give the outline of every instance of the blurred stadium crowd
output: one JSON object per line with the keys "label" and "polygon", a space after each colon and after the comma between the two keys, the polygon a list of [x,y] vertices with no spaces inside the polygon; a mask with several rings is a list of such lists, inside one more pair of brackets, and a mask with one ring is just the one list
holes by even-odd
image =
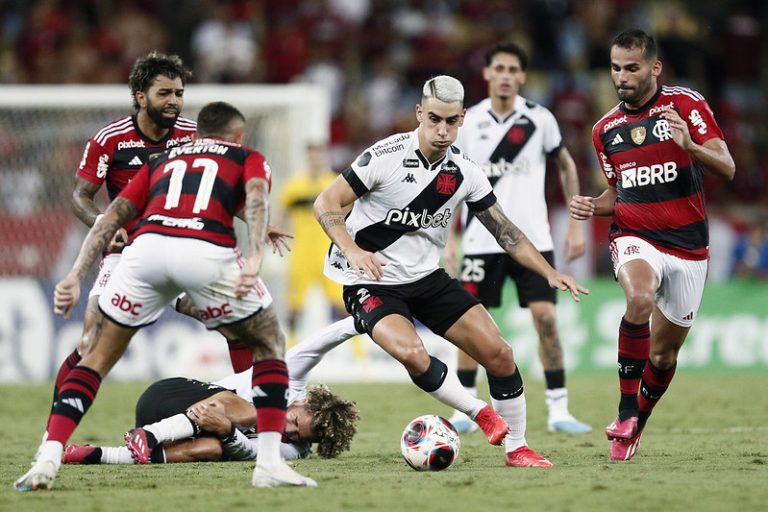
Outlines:
{"label": "blurred stadium crowd", "polygon": [[[580,170],[584,194],[601,190],[604,182],[591,147],[591,125],[618,101],[608,74],[608,45],[614,33],[633,25],[647,30],[657,37],[665,66],[661,82],[688,86],[702,92],[711,104],[737,164],[736,178],[726,185],[713,177],[706,185],[710,213],[727,220],[741,237],[733,249],[749,261],[734,265],[734,272],[768,277],[768,53],[768,3],[757,0],[383,0],[0,0],[0,84],[124,83],[134,59],[154,49],[179,54],[194,71],[193,83],[317,83],[330,90],[332,101],[331,151],[333,168],[340,170],[364,147],[390,133],[414,128],[413,108],[424,80],[439,73],[457,76],[467,87],[467,106],[485,97],[487,91],[481,76],[484,50],[495,41],[514,40],[527,49],[532,59],[523,95],[549,107],[558,119],[567,145]],[[559,188],[553,180],[549,199],[552,205],[563,201]]]}

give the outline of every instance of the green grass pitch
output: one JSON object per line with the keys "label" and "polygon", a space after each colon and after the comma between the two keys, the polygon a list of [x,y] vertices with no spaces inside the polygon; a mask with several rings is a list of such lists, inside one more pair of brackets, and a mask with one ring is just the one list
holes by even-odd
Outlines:
{"label": "green grass pitch", "polygon": [[[52,492],[18,493],[12,489],[13,480],[26,471],[44,425],[51,389],[49,385],[0,385],[0,511],[206,511],[316,512],[321,511],[558,511],[749,511],[768,510],[768,374],[706,373],[682,370],[650,420],[637,457],[627,463],[611,463],[602,429],[614,416],[617,392],[616,376],[611,373],[569,375],[571,411],[594,426],[592,434],[576,436],[546,433],[542,383],[527,377],[528,444],[557,464],[552,470],[504,468],[502,449],[488,445],[480,432],[462,436],[461,457],[451,469],[438,473],[416,473],[406,466],[399,454],[399,434],[410,419],[426,413],[449,415],[450,411],[410,384],[338,384],[330,386],[337,392],[358,401],[363,417],[352,451],[333,461],[314,458],[296,463],[297,470],[318,480],[318,489],[255,489],[250,487],[251,462],[135,466],[63,466]],[[105,381],[97,401],[71,440],[76,443],[119,445],[124,431],[132,425],[133,406],[144,385]]]}

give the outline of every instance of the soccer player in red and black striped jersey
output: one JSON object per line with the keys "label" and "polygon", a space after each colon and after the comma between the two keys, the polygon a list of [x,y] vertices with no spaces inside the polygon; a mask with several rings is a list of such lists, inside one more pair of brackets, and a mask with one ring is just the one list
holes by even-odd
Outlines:
{"label": "soccer player in red and black striped jersey", "polygon": [[[196,126],[195,121],[180,116],[184,103],[184,88],[191,74],[178,56],[153,52],[136,60],[130,73],[128,83],[133,100],[134,114],[121,117],[100,129],[88,140],[76,174],[77,178],[73,196],[73,209],[77,217],[88,226],[92,226],[101,213],[93,198],[105,183],[110,201],[118,195],[144,164],[167,149],[191,142]],[[95,336],[93,329],[98,312],[98,300],[120,258],[120,254],[127,238],[126,230],[121,228],[109,245],[99,266],[99,273],[89,293],[89,298],[83,322],[83,332],[76,348],[61,364],[56,376],[52,408],[57,400],[60,386],[90,347]],[[251,367],[251,352],[241,340],[228,340],[230,356],[235,373]],[[187,306],[188,301],[179,301],[178,310],[186,314],[196,316]]]}
{"label": "soccer player in red and black striped jersey", "polygon": [[[258,456],[251,483],[257,487],[294,486],[316,486],[316,482],[293,471],[280,457],[280,444],[285,423],[288,389],[288,373],[284,359],[285,343],[270,296],[259,276],[267,227],[271,169],[262,154],[243,145],[246,118],[230,104],[219,102],[206,105],[199,114],[195,143],[171,149],[144,165],[91,229],[69,274],[55,287],[54,311],[68,317],[79,298],[81,280],[121,227],[138,218],[119,263],[99,299],[98,307],[103,314],[96,321],[94,344],[61,385],[59,397],[48,420],[48,438],[42,445],[33,468],[14,483],[17,490],[51,489],[60,466],[63,448],[94,400],[102,380],[122,356],[136,330],[157,320],[166,306],[184,291],[200,312],[200,319],[209,329],[216,329],[232,338],[242,339],[251,348],[253,364],[252,379],[253,403],[259,418]],[[242,210],[249,229],[248,257],[244,259],[236,246],[232,217]],[[140,428],[125,435],[130,450],[143,453],[152,448],[152,437]]]}
{"label": "soccer player in red and black striped jersey", "polygon": [[611,75],[621,102],[598,121],[593,130],[593,143],[609,187],[598,197],[574,196],[570,203],[570,215],[583,221],[594,215],[613,215],[610,250],[616,277],[626,294],[626,309],[619,328],[618,347],[619,382],[621,395],[618,416],[605,430],[611,444],[611,460],[629,460],[635,455],[648,418],[673,378],[679,352],[700,306],[707,270],[709,238],[704,203],[703,174],[705,170],[729,180],[735,175],[735,165],[712,112],[702,94],[684,87],[660,86],[657,81],[662,69],[654,39],[640,30],[628,30],[615,37],[610,49]]}

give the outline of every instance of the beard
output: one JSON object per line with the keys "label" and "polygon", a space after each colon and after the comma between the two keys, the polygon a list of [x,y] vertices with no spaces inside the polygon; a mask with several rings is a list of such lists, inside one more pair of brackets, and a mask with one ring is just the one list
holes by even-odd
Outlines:
{"label": "beard", "polygon": [[627,104],[639,107],[639,103],[648,93],[651,87],[652,77],[650,73],[646,78],[637,84],[637,86],[631,89],[622,89],[617,86],[616,88],[619,99]]}
{"label": "beard", "polygon": [[178,110],[172,118],[164,116],[162,111],[156,108],[151,104],[147,104],[147,113],[150,118],[154,123],[163,128],[169,129],[174,126],[179,115]]}

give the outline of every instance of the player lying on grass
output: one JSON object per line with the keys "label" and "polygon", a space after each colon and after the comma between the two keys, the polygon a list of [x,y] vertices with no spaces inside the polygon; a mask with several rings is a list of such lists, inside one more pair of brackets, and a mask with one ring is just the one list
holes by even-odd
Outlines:
{"label": "player lying on grass", "polygon": [[[89,445],[71,445],[66,448],[63,463],[100,464],[132,464],[194,462],[229,460],[255,460],[258,452],[256,428],[258,417],[251,401],[239,394],[245,392],[250,396],[250,370],[214,383],[209,383],[180,377],[161,380],[152,384],[140,397],[136,407],[136,428],[125,434],[128,446],[114,447],[100,447]],[[311,451],[311,443],[317,443],[317,453],[324,458],[334,458],[349,448],[356,429],[358,414],[355,404],[334,395],[325,385],[314,385],[307,390],[306,398],[290,403],[286,412],[285,430],[279,453],[286,460],[309,458]]]}
{"label": "player lying on grass", "polygon": [[[100,447],[89,445],[69,445],[64,454],[63,463],[98,464],[112,464],[193,462],[227,460],[254,460],[257,454],[256,427],[258,419],[252,403],[251,376],[249,370],[212,383],[182,378],[163,379],[150,385],[136,402],[135,428],[126,434],[127,447]],[[329,350],[358,333],[351,317],[330,325],[291,349],[285,357],[290,376],[290,393],[281,452],[283,459],[290,460],[310,457],[312,442],[316,443],[319,457],[332,458],[349,449],[359,416],[355,403],[342,399],[321,385],[307,386],[308,373]]]}

